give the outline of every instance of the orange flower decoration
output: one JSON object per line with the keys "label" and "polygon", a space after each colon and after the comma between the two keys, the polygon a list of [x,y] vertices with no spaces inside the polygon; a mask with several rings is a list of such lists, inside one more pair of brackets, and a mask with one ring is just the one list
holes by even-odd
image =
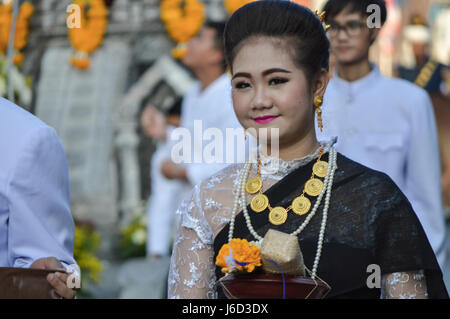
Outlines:
{"label": "orange flower decoration", "polygon": [[222,246],[217,256],[216,261],[216,265],[222,268],[222,273],[227,273],[235,271],[240,271],[253,272],[255,268],[262,265],[261,261],[260,248],[256,245],[249,243],[246,239],[242,239],[234,238],[232,241]]}
{"label": "orange flower decoration", "polygon": [[15,55],[14,55],[13,59],[13,63],[14,65],[18,65],[22,64],[23,61],[25,57],[23,53],[19,53]]}
{"label": "orange flower decoration", "polygon": [[[204,4],[198,0],[162,0],[160,6],[160,12],[161,19],[164,23],[169,36],[178,44],[185,44],[195,35],[196,35],[201,28],[205,20]],[[177,48],[172,51],[173,56],[178,59],[183,57],[187,50],[184,49]]]}
{"label": "orange flower decoration", "polygon": [[[27,44],[27,41],[29,33],[29,22],[34,12],[34,6],[29,2],[24,2],[21,6],[19,12],[16,23],[16,26],[14,42],[14,50],[16,51],[16,55],[14,57],[13,63],[17,65],[23,61],[24,57],[20,52]],[[0,5],[0,52],[5,54],[8,46],[11,27],[12,19],[12,3],[6,5]]]}
{"label": "orange flower decoration", "polygon": [[[108,23],[108,11],[104,2],[104,0],[75,0],[73,3],[80,6],[81,11],[81,28],[69,28],[69,37],[72,47],[75,49],[76,53],[70,60],[71,64],[79,69],[84,70],[90,68],[90,60],[88,55],[94,52],[102,44]],[[91,6],[85,15],[85,10],[87,5]]]}
{"label": "orange flower decoration", "polygon": [[71,64],[77,68],[81,70],[85,70],[89,68],[91,64],[91,62],[89,58],[87,57],[81,57],[75,56],[77,57],[71,57],[70,60]]}
{"label": "orange flower decoration", "polygon": [[177,59],[181,59],[186,55],[188,48],[187,50],[187,46],[184,42],[184,44],[178,44],[176,48],[172,49],[171,53],[174,58]]}

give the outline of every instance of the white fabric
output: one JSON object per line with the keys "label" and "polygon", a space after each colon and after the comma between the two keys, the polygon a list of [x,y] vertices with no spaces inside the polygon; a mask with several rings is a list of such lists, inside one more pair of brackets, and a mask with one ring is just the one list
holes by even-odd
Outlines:
{"label": "white fabric", "polygon": [[[209,142],[202,140],[198,132],[194,132],[194,121],[201,120],[203,132],[209,128],[216,128],[220,130],[225,142],[226,130],[228,128],[235,129],[242,128],[235,115],[233,108],[231,92],[231,78],[226,74],[224,74],[202,91],[200,82],[196,82],[193,87],[188,93],[183,100],[181,110],[182,114],[181,121],[181,127],[187,128],[191,132],[191,136],[194,142],[192,149],[192,160],[197,154],[198,158],[202,158],[201,153]],[[224,153],[224,163],[205,163],[203,159],[201,163],[190,163],[186,164],[187,173],[189,180],[192,185],[198,184],[202,181],[230,164],[225,162],[225,150]],[[195,149],[199,151],[196,155]],[[234,153],[237,154],[236,148]]]}
{"label": "white fabric", "polygon": [[442,204],[441,185],[441,175],[437,132],[433,108],[427,92],[404,80],[384,77],[376,66],[372,64],[372,71],[366,76],[354,82],[347,82],[335,74],[331,80],[324,97],[323,113],[323,133],[316,127],[316,131],[320,140],[334,136],[338,136],[337,150],[347,157],[373,169],[381,171],[389,175],[410,201],[426,233],[442,270],[445,262],[445,227]]}
{"label": "white fabric", "polygon": [[419,43],[426,44],[430,42],[431,35],[429,30],[427,27],[418,25],[410,25],[405,27],[404,32],[404,38],[411,42],[415,42]]}
{"label": "white fabric", "polygon": [[62,262],[66,266],[75,264],[73,257],[74,233],[74,225],[70,210],[70,201],[68,171],[66,159],[61,143],[54,130],[28,112],[0,97],[0,148],[1,152],[0,161],[0,267],[29,267],[31,263],[40,258],[53,256]]}
{"label": "white fabric", "polygon": [[[189,182],[185,183],[181,181],[166,179],[160,172],[161,164],[165,159],[170,159],[172,148],[180,141],[173,138],[172,134],[176,128],[171,127],[166,131],[169,139],[166,143],[160,144],[152,160],[152,194],[149,199],[148,214],[149,218],[148,227],[148,240],[147,251],[151,254],[167,255],[169,251],[170,240],[175,212],[181,202],[193,186],[229,165],[225,162],[221,163],[205,163],[203,159],[201,163],[180,163],[186,168]],[[191,143],[192,159],[194,158],[194,150],[198,149],[200,158],[205,145],[210,142],[202,140],[202,135],[207,128],[216,128],[220,130],[225,141],[226,128],[236,129],[241,127],[234,113],[231,97],[231,80],[227,74],[223,74],[201,92],[201,83],[197,81],[183,99],[181,109],[181,128],[186,128],[190,133],[193,142]],[[194,132],[194,121],[201,121],[202,132]]]}
{"label": "white fabric", "polygon": [[180,203],[188,193],[190,189],[190,185],[184,181],[176,180],[172,180],[165,178],[161,172],[161,165],[163,161],[170,158],[170,152],[172,144],[169,142],[163,142],[158,144],[157,148],[151,159],[151,194],[149,198],[147,213],[148,215],[148,230],[147,253],[157,255],[169,255],[169,250],[172,230],[173,228],[173,217]]}

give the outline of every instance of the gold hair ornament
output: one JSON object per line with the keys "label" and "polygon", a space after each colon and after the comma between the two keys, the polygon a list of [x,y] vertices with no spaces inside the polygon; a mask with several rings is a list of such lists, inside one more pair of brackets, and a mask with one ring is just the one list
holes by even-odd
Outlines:
{"label": "gold hair ornament", "polygon": [[325,31],[328,31],[329,30],[331,26],[326,24],[325,22],[325,18],[326,12],[324,11],[319,14],[319,13],[316,9],[315,14],[320,20],[324,25]]}

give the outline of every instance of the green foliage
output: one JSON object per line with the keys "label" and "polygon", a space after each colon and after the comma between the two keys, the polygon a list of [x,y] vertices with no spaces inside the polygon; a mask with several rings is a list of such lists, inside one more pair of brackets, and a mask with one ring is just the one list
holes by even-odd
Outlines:
{"label": "green foliage", "polygon": [[[29,106],[31,103],[32,94],[31,90],[32,82],[32,77],[25,77],[15,65],[11,65],[11,71],[14,87],[14,93],[15,101],[22,106]],[[8,63],[7,58],[4,54],[0,53],[0,96],[7,98],[8,94],[8,89],[7,85],[8,81]]]}

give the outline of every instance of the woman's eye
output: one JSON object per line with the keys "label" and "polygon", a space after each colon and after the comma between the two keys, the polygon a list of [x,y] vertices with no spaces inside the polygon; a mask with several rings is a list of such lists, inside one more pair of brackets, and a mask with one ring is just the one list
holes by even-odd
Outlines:
{"label": "woman's eye", "polygon": [[235,88],[237,89],[241,89],[245,88],[249,86],[249,84],[244,82],[239,82],[235,84]]}
{"label": "woman's eye", "polygon": [[287,79],[279,78],[274,78],[269,81],[269,85],[276,85],[284,83],[288,81]]}

